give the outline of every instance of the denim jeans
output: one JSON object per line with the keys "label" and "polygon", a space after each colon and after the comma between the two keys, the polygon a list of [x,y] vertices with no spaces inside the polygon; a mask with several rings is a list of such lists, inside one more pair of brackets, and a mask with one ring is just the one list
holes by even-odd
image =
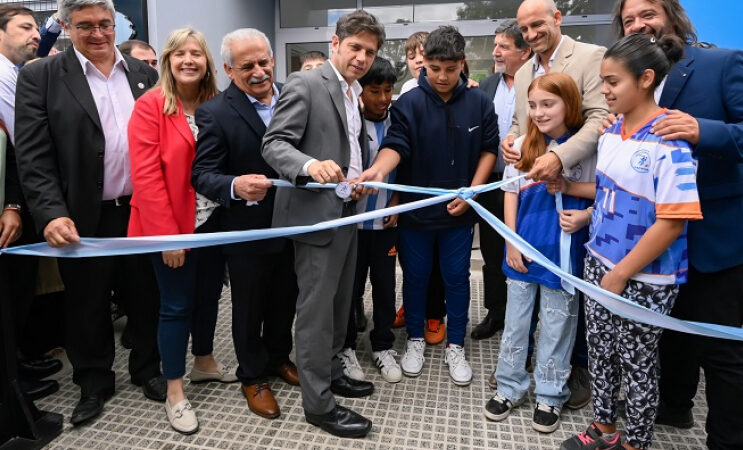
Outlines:
{"label": "denim jeans", "polygon": [[525,368],[531,320],[537,293],[541,292],[539,301],[540,329],[537,344],[537,361],[534,373],[535,378],[537,402],[553,406],[561,407],[571,394],[567,382],[571,371],[570,360],[576,334],[579,302],[577,296],[572,295],[561,289],[552,289],[533,283],[515,280],[508,278],[507,283],[508,298],[506,308],[505,327],[502,337],[501,347],[496,373],[499,394],[514,402],[526,395],[530,384],[529,375]]}
{"label": "denim jeans", "polygon": [[185,373],[185,362],[195,301],[195,281],[198,275],[196,271],[197,265],[197,255],[192,252],[187,252],[184,265],[174,269],[165,265],[162,259],[162,253],[151,254],[154,269],[160,293],[160,303],[158,333],[158,346],[161,357],[164,379],[171,380],[182,378]]}
{"label": "denim jeans", "polygon": [[400,261],[403,271],[403,297],[407,329],[409,338],[423,338],[427,294],[432,267],[433,248],[438,247],[440,258],[440,270],[445,285],[447,324],[447,339],[449,343],[462,346],[464,342],[470,299],[470,286],[469,282],[471,249],[473,237],[473,226],[465,226],[438,230],[414,230],[400,226]]}

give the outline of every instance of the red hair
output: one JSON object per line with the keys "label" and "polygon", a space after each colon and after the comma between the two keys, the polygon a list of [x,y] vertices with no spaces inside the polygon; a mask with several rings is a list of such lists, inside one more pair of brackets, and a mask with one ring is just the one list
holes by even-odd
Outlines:
{"label": "red hair", "polygon": [[[535,89],[539,89],[557,96],[565,103],[565,116],[564,123],[568,129],[578,129],[583,125],[582,108],[582,100],[577,85],[571,76],[560,72],[543,75],[533,80],[528,89],[529,94]],[[532,167],[536,158],[544,154],[547,146],[544,136],[528,116],[527,121],[527,131],[521,147],[521,160],[516,164],[515,168],[522,171],[529,171]]]}

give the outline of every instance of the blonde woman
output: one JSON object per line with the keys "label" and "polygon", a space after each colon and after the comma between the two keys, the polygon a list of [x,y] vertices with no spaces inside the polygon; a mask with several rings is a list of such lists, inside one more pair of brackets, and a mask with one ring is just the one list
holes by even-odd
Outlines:
{"label": "blonde woman", "polygon": [[[137,101],[129,125],[129,138],[132,179],[134,190],[128,236],[166,235],[191,233],[206,220],[206,227],[215,217],[206,218],[216,206],[194,192],[190,182],[197,132],[193,117],[197,107],[218,93],[215,80],[214,63],[202,34],[190,28],[173,31],[168,38],[160,62],[162,74],[156,86]],[[216,316],[216,301],[219,295],[224,264],[218,248],[167,251],[151,256],[161,295],[158,340],[164,375],[167,381],[167,396],[165,407],[170,424],[177,431],[187,435],[198,431],[198,419],[184,392],[183,381],[189,333],[192,329],[192,317],[196,318],[194,330],[205,320],[212,322],[204,328],[211,329],[211,336],[207,335],[209,354],[197,355],[191,375],[192,381],[216,380],[226,382],[237,381],[233,371],[217,363],[211,354],[211,344]],[[206,308],[213,313],[194,313],[194,309],[205,302],[214,304]],[[194,351],[205,333],[194,332]]]}

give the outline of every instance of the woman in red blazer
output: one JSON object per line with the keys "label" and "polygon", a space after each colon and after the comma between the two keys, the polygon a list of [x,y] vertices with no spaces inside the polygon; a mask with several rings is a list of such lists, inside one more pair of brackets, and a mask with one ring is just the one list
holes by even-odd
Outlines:
{"label": "woman in red blazer", "polygon": [[[195,142],[198,132],[193,117],[196,108],[217,94],[214,63],[202,34],[187,28],[174,31],[168,38],[161,59],[162,76],[156,86],[137,100],[129,124],[128,134],[133,188],[128,236],[143,236],[181,234],[216,230],[215,215],[207,217],[217,206],[196,193],[190,183],[192,162],[195,154]],[[196,356],[191,375],[191,382],[214,380],[226,382],[237,381],[233,370],[217,363],[211,355],[217,304],[221,291],[224,263],[218,246],[203,249],[167,251],[151,255],[161,297],[158,338],[164,376],[168,385],[165,407],[170,426],[182,433],[189,434],[198,431],[198,420],[184,393],[183,380],[189,333],[194,335],[192,350]]]}

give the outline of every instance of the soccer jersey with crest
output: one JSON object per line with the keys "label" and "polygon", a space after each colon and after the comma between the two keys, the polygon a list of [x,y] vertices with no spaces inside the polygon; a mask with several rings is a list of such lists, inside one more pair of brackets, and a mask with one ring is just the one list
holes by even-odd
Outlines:
{"label": "soccer jersey with crest", "polygon": [[[596,198],[591,223],[590,239],[586,245],[589,252],[611,269],[634,248],[647,230],[660,218],[697,220],[702,218],[696,183],[696,162],[686,141],[666,141],[650,132],[654,123],[664,117],[666,111],[662,110],[633,131],[625,132],[623,119],[618,120],[599,140],[596,176]],[[660,285],[686,283],[688,268],[686,227],[683,233],[656,259],[631,278],[635,280]]]}
{"label": "soccer jersey with crest", "polygon": [[[380,145],[391,123],[389,112],[384,120],[378,121],[374,121],[364,118],[369,142],[369,152],[366,169],[373,163],[377,156]],[[379,189],[377,193],[363,196],[357,201],[357,213],[369,212],[381,209],[386,208],[392,195],[392,191],[385,189]],[[377,230],[384,229],[384,218],[376,218],[378,219],[365,221],[358,224],[358,229],[371,230]],[[395,172],[394,170],[381,181],[387,183],[394,183],[395,177]]]}

